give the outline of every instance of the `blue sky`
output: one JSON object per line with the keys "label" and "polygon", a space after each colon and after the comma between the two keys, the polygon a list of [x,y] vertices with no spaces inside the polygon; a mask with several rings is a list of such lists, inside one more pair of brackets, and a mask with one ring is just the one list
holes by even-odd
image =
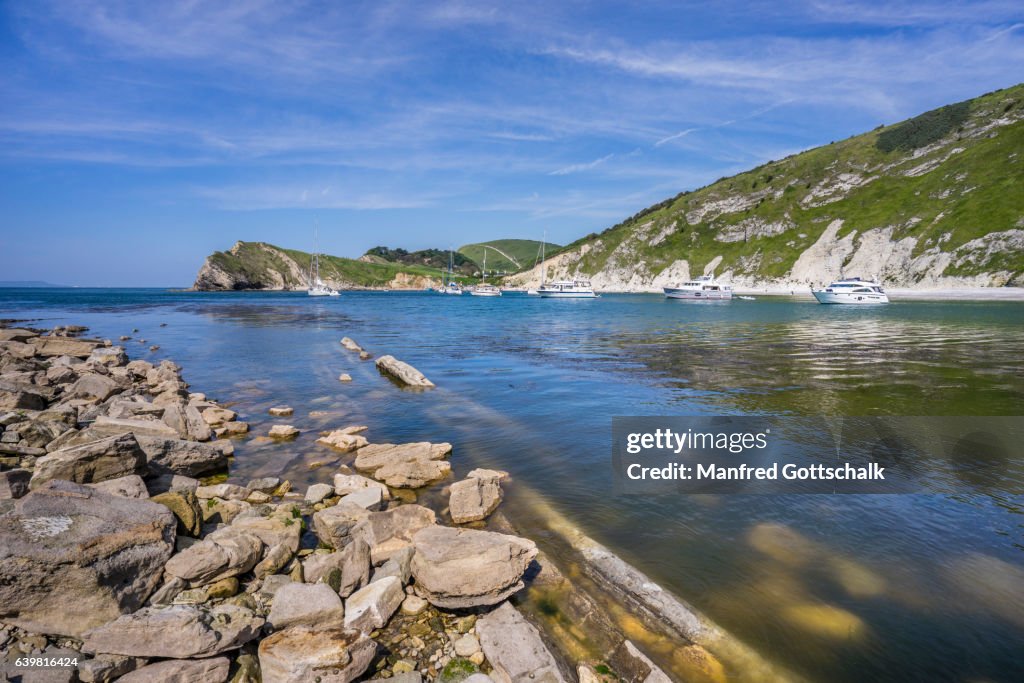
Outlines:
{"label": "blue sky", "polygon": [[1019,1],[943,2],[550,2],[275,2],[88,2],[33,0],[0,2],[0,280],[41,279],[74,285],[188,285],[205,255],[243,238],[309,250],[317,220],[324,252],[355,257],[378,244],[416,249],[509,237],[538,238],[546,228],[552,241],[565,242],[608,226],[655,202],[773,159],[1024,80],[1024,5]]}

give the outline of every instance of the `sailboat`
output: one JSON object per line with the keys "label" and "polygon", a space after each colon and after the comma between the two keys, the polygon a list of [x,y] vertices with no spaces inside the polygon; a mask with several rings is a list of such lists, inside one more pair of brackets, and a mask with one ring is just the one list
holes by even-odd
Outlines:
{"label": "sailboat", "polygon": [[[545,257],[546,229],[542,235],[542,240],[538,254],[542,268],[541,273],[541,282],[540,287],[544,287],[545,270],[546,272]],[[538,289],[531,288],[527,290],[527,294],[533,296],[539,296],[539,292]],[[537,264],[535,259],[535,268]]]}
{"label": "sailboat", "polygon": [[330,287],[320,279],[319,264],[318,239],[318,228],[315,226],[314,235],[314,252],[311,259],[309,279],[309,286],[307,292],[308,296],[341,296],[338,291]]}
{"label": "sailboat", "polygon": [[486,269],[487,247],[485,244],[484,251],[482,277],[482,282],[472,289],[471,296],[478,296],[493,297],[502,295],[501,291],[497,286],[486,283]]}
{"label": "sailboat", "polygon": [[453,252],[451,248],[449,251],[449,266],[443,286],[439,291],[441,294],[450,295],[462,295],[464,291],[460,283],[454,280],[453,273]]}

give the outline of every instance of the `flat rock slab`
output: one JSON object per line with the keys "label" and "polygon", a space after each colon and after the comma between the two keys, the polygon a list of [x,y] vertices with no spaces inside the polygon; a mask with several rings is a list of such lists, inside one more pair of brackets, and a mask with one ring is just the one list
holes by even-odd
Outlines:
{"label": "flat rock slab", "polygon": [[43,356],[68,356],[85,359],[89,357],[94,350],[102,346],[101,342],[53,337],[38,337],[31,340],[36,349],[37,354]]}
{"label": "flat rock slab", "polygon": [[224,683],[228,678],[230,670],[230,660],[226,657],[213,657],[195,660],[166,660],[145,666],[117,679],[118,683]]}
{"label": "flat rock slab", "polygon": [[59,479],[85,484],[99,482],[144,472],[146,468],[146,456],[133,434],[128,433],[56,451],[37,460],[31,483],[31,488],[37,488],[49,480]]}
{"label": "flat rock slab", "polygon": [[375,488],[380,489],[382,500],[390,500],[390,493],[386,485],[369,478],[356,474],[335,474],[333,480],[335,490],[335,494],[339,496],[346,496],[350,494],[370,488]]}
{"label": "flat rock slab", "polygon": [[111,622],[87,632],[82,636],[84,651],[90,653],[116,654],[130,656],[181,659],[214,655],[239,647],[258,636],[265,620],[246,608],[228,604],[223,604],[208,610],[193,606],[177,605],[144,608],[132,614],[126,614]]}
{"label": "flat rock slab", "polygon": [[390,355],[385,355],[376,360],[375,364],[379,371],[390,376],[402,384],[409,387],[416,388],[432,388],[436,385],[428,379],[418,370],[409,364],[399,360]]}
{"label": "flat rock slab", "polygon": [[163,567],[172,553],[176,520],[167,508],[145,500],[108,495],[70,482],[55,480],[16,501],[13,509],[0,517],[0,621],[17,625],[31,632],[74,636],[140,607],[158,585]]}
{"label": "flat rock slab", "polygon": [[452,451],[451,443],[414,442],[405,444],[371,444],[358,450],[354,465],[358,470],[371,472],[375,478],[394,488],[418,488],[448,476],[452,470],[450,464],[444,460]]}
{"label": "flat rock slab", "polygon": [[481,646],[488,662],[493,666],[492,678],[499,683],[565,683],[554,657],[541,638],[538,630],[531,624],[510,604],[506,602],[476,622],[476,627]]}
{"label": "flat rock slab", "polygon": [[455,609],[497,604],[523,588],[522,576],[539,551],[533,542],[519,537],[471,529],[444,527],[434,525],[418,531],[413,538],[415,553],[412,560],[412,573],[416,580],[416,591],[433,604],[444,609]]}
{"label": "flat rock slab", "polygon": [[345,452],[350,452],[368,445],[367,439],[361,435],[355,434],[344,429],[332,431],[328,434],[317,439],[316,443],[330,447]]}
{"label": "flat rock slab", "polygon": [[320,628],[340,628],[345,626],[345,611],[341,598],[327,583],[297,583],[293,582],[285,585],[276,591],[272,607],[266,622],[276,631],[298,625]]}
{"label": "flat rock slab", "polygon": [[105,435],[120,434],[131,432],[138,436],[155,436],[173,439],[177,439],[179,435],[176,429],[159,420],[113,418],[101,415],[97,417],[92,427],[94,431]]}
{"label": "flat rock slab", "polygon": [[270,635],[261,641],[258,650],[263,683],[309,683],[314,680],[323,683],[349,683],[362,675],[369,666],[376,653],[376,643],[365,634],[355,629],[342,630],[314,629],[307,627],[293,627]]}
{"label": "flat rock slab", "polygon": [[405,597],[403,586],[399,578],[390,576],[380,580],[370,583],[352,594],[345,602],[344,622],[347,628],[355,628],[367,633],[383,627],[402,603]]}
{"label": "flat rock slab", "polygon": [[194,477],[226,469],[228,462],[224,449],[217,444],[201,443],[193,441],[153,436],[136,435],[139,444],[146,456],[148,468],[154,475],[175,474]]}

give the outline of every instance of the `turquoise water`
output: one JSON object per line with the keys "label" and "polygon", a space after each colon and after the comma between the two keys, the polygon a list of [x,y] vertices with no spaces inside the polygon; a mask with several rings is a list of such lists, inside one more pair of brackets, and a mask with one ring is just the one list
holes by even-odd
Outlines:
{"label": "turquoise water", "polygon": [[[197,293],[156,290],[0,289],[0,318],[33,318],[40,327],[77,322],[110,339],[141,330],[126,346],[133,357],[176,360],[195,389],[230,404],[253,428],[251,437],[238,443],[232,479],[280,473],[299,483],[328,480],[338,456],[314,444],[316,431],[356,423],[369,425],[370,441],[450,440],[457,477],[478,465],[500,466],[515,477],[506,506],[517,511],[516,486],[537,491],[565,516],[766,655],[817,681],[1024,681],[1024,499],[996,481],[956,495],[618,497],[611,495],[610,420],[615,415],[728,414],[867,415],[1019,415],[1024,413],[1024,304],[899,302],[887,307],[845,308],[767,297],[721,304],[672,301],[653,295],[608,295],[596,300],[542,300],[518,294],[499,298],[445,297],[416,293],[347,293],[328,302],[293,293]],[[439,386],[426,394],[401,391],[337,343],[348,335],[376,355],[392,354],[418,367]],[[302,436],[288,447],[261,439],[271,424],[267,407],[292,404]],[[336,381],[342,371],[354,376],[350,385]]]}

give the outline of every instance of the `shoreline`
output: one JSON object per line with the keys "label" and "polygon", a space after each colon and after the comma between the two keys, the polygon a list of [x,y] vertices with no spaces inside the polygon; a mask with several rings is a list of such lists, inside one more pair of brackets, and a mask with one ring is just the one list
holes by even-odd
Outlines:
{"label": "shoreline", "polygon": [[[628,676],[631,669],[666,675],[642,652],[669,635],[687,653],[686,679],[720,681],[726,669],[713,653],[647,606],[647,623],[655,629],[628,632],[615,618],[597,618],[610,601],[630,605],[625,585],[609,582],[597,596],[584,590],[532,542],[522,538],[499,509],[505,473],[478,469],[459,481],[453,478],[443,443],[431,446],[429,458],[409,456],[424,444],[369,445],[354,425],[331,432],[319,441],[354,458],[339,468],[333,484],[313,483],[304,494],[291,491],[288,481],[255,480],[244,486],[222,483],[234,452],[233,439],[246,436],[249,427],[219,403],[189,389],[175,363],[132,360],[112,341],[82,339],[83,328],[71,326],[50,331],[0,329],[0,390],[4,460],[0,478],[0,534],[12,554],[31,564],[47,563],[23,538],[39,510],[70,497],[87,499],[88,515],[116,515],[121,506],[134,506],[129,517],[150,516],[161,532],[148,540],[149,568],[135,567],[145,585],[130,599],[105,597],[100,585],[67,587],[67,577],[48,588],[46,597],[68,603],[99,600],[98,614],[61,615],[29,601],[29,588],[0,615],[7,651],[41,657],[74,656],[109,679],[140,680],[172,668],[186,676],[200,661],[233,674],[232,681],[257,680],[244,674],[263,664],[265,681],[304,680],[304,674],[280,678],[266,675],[277,666],[294,672],[309,663],[278,643],[287,633],[301,641],[303,651],[319,647],[302,628],[337,629],[343,614],[371,615],[344,618],[344,649],[374,679],[419,673],[440,681],[453,662],[501,681],[510,669],[560,680],[607,681],[605,670]],[[246,626],[246,634],[218,633],[218,639],[238,642],[217,651],[168,650],[131,642],[130,633],[144,633],[171,612],[212,629],[223,614]],[[442,486],[452,509],[465,513],[455,489],[488,490],[493,502],[455,523],[447,507],[434,510],[415,504],[417,488]],[[591,610],[588,628],[570,638],[543,605],[555,584]],[[335,592],[338,608],[336,616],[303,613],[321,583],[308,583],[319,573]],[[244,541],[253,559],[201,571],[223,549]],[[480,567],[473,564],[491,546],[512,548],[512,562]],[[375,450],[399,450],[406,455],[376,468],[361,462]],[[502,634],[532,643],[534,663],[516,661],[517,649]],[[400,649],[401,658],[380,654],[407,640],[415,629],[414,642],[432,651]],[[353,581],[349,557],[363,547],[368,565]],[[273,596],[282,589],[295,602],[279,609]],[[619,576],[619,580],[649,583],[636,569]],[[666,605],[682,614],[694,612],[673,597]],[[103,548],[113,530],[89,541]],[[442,540],[431,541],[418,532],[427,529]],[[287,429],[282,426],[280,448],[287,448]],[[5,673],[25,673],[3,661]],[[4,577],[16,588],[22,575]],[[317,545],[300,540],[312,532]],[[285,609],[293,621],[274,616]],[[324,563],[338,565],[324,576]],[[18,518],[22,532],[10,526]]]}

